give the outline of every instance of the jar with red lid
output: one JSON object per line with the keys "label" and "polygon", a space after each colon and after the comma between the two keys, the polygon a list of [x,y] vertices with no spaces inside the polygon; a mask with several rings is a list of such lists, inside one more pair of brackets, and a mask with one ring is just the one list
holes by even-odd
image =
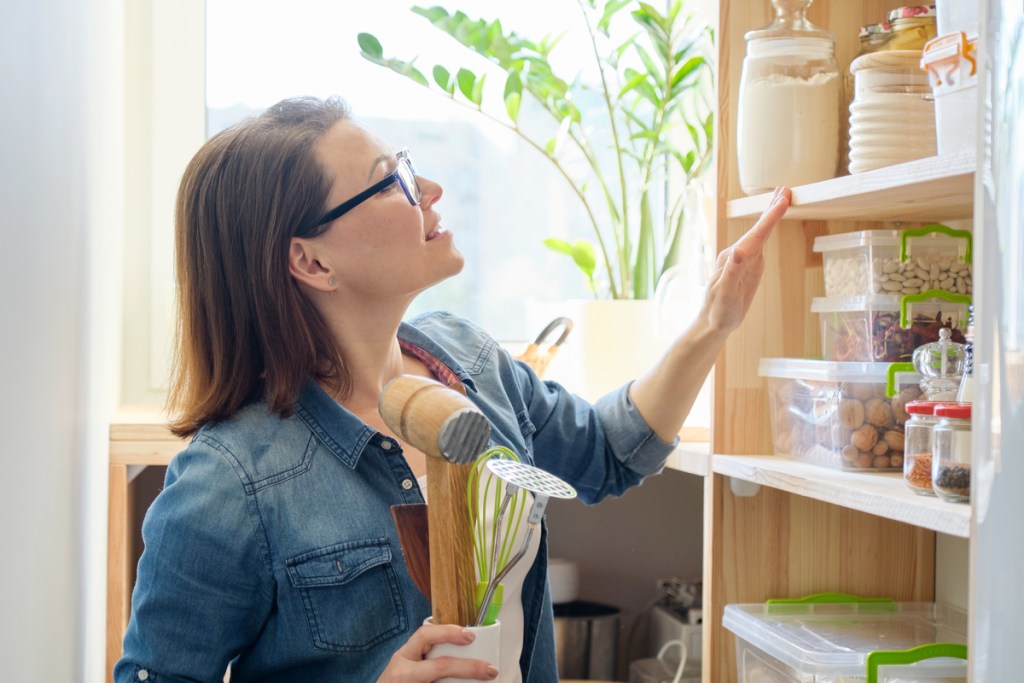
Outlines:
{"label": "jar with red lid", "polygon": [[940,421],[934,414],[934,408],[941,403],[934,401],[910,401],[905,404],[904,409],[910,417],[905,424],[905,440],[903,472],[905,482],[912,491],[921,495],[934,495],[932,484],[933,438],[933,428]]}
{"label": "jar with red lid", "polygon": [[938,420],[933,429],[933,446],[932,485],[935,492],[941,499],[953,502],[970,502],[972,429],[971,424],[972,407],[970,403],[939,403],[934,408],[934,415]]}

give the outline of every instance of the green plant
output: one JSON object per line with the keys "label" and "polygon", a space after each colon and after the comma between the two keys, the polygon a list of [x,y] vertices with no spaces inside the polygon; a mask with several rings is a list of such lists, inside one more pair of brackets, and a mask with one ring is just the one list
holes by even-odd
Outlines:
{"label": "green plant", "polygon": [[[711,70],[708,58],[712,30],[682,12],[683,0],[669,0],[664,14],[648,3],[631,0],[577,0],[597,71],[591,81],[559,76],[549,60],[562,36],[531,40],[503,28],[500,20],[472,19],[460,11],[451,13],[440,7],[415,7],[411,10],[429,20],[431,24],[500,68],[504,81],[501,100],[485,101],[487,74],[465,67],[432,66],[430,80],[415,66],[415,62],[385,56],[380,40],[368,33],[358,34],[362,56],[432,89],[510,129],[554,164],[580,201],[593,230],[594,242],[581,239],[574,243],[552,238],[544,244],[571,257],[595,294],[624,299],[650,297],[662,273],[675,263],[685,220],[685,192],[677,191],[671,201],[663,201],[666,180],[671,178],[674,188],[683,188],[710,166],[712,142]],[[541,133],[534,132],[521,113],[527,96],[552,118]],[[614,40],[627,16],[632,22],[625,40]]]}

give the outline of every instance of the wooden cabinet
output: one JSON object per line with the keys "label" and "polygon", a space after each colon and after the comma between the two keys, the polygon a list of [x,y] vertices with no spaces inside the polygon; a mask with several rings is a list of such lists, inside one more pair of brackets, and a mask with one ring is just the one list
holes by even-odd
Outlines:
{"label": "wooden cabinet", "polygon": [[[970,536],[970,507],[917,496],[906,490],[900,475],[839,472],[772,455],[766,383],[757,373],[762,357],[812,357],[821,351],[816,317],[810,313],[811,297],[823,295],[822,257],[811,249],[818,235],[866,229],[906,227],[924,222],[971,218],[973,206],[974,155],[928,159],[794,188],[792,208],[768,244],[765,280],[744,325],[732,336],[715,370],[710,462],[705,481],[704,602],[704,682],[736,681],[735,640],[721,625],[724,605],[829,591],[927,601],[936,598],[936,532],[964,538]],[[746,31],[770,23],[769,0],[721,0],[718,13],[717,244],[723,248],[742,235],[769,200],[769,195],[746,197],[739,187],[736,159],[736,108]],[[819,0],[811,7],[811,21],[834,32],[840,69],[845,72],[858,49],[857,28],[876,21],[901,2]],[[733,493],[735,481],[760,485],[752,496]]]}

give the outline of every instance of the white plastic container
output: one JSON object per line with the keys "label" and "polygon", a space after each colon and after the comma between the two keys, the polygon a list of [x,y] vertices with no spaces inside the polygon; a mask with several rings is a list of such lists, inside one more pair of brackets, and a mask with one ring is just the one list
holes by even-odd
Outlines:
{"label": "white plastic container", "polygon": [[[812,250],[822,253],[825,291],[827,297],[913,294],[930,289],[942,289],[955,294],[971,294],[973,290],[971,263],[972,236],[970,232],[936,224],[913,230],[871,230],[816,237]],[[920,281],[908,286],[904,282],[915,277]],[[899,286],[885,284],[899,282]]]}
{"label": "white plastic container", "polygon": [[895,397],[886,396],[890,363],[847,363],[799,359],[765,358],[760,361],[759,374],[767,378],[774,453],[835,469],[870,471],[902,471],[904,444],[904,424],[909,417],[901,406],[921,396],[918,384],[922,376],[913,372],[897,373],[894,378]]}
{"label": "white plastic container", "polygon": [[830,298],[822,297],[812,299],[811,311],[819,315],[823,359],[837,361],[910,362],[915,349],[924,344],[938,341],[940,327],[950,327],[952,341],[963,344],[971,299],[967,296],[951,294],[938,290],[921,294],[900,296],[879,295]]}
{"label": "white plastic container", "polygon": [[[725,607],[722,625],[736,635],[738,683],[848,683],[865,681],[868,656],[874,651],[904,650],[932,643],[967,643],[967,618],[963,612],[931,603],[880,603],[793,604],[733,604]],[[898,674],[887,666],[886,677],[877,680],[930,683],[966,681],[967,661],[944,657],[902,666]]]}
{"label": "white plastic container", "polygon": [[935,0],[937,24],[937,35],[944,35],[958,32],[962,32],[970,38],[977,37],[979,30],[980,9],[978,0]]}
{"label": "white plastic container", "polygon": [[978,76],[976,52],[976,38],[969,38],[962,32],[938,35],[927,43],[921,58],[921,67],[927,70],[934,94],[937,148],[939,156],[975,149],[976,145]]}

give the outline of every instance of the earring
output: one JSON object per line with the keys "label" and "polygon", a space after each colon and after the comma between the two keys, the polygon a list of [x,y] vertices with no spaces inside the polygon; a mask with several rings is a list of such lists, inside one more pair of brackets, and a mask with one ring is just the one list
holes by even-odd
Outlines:
{"label": "earring", "polygon": [[333,276],[329,278],[328,283],[331,287],[337,286],[336,285],[336,280]]}

